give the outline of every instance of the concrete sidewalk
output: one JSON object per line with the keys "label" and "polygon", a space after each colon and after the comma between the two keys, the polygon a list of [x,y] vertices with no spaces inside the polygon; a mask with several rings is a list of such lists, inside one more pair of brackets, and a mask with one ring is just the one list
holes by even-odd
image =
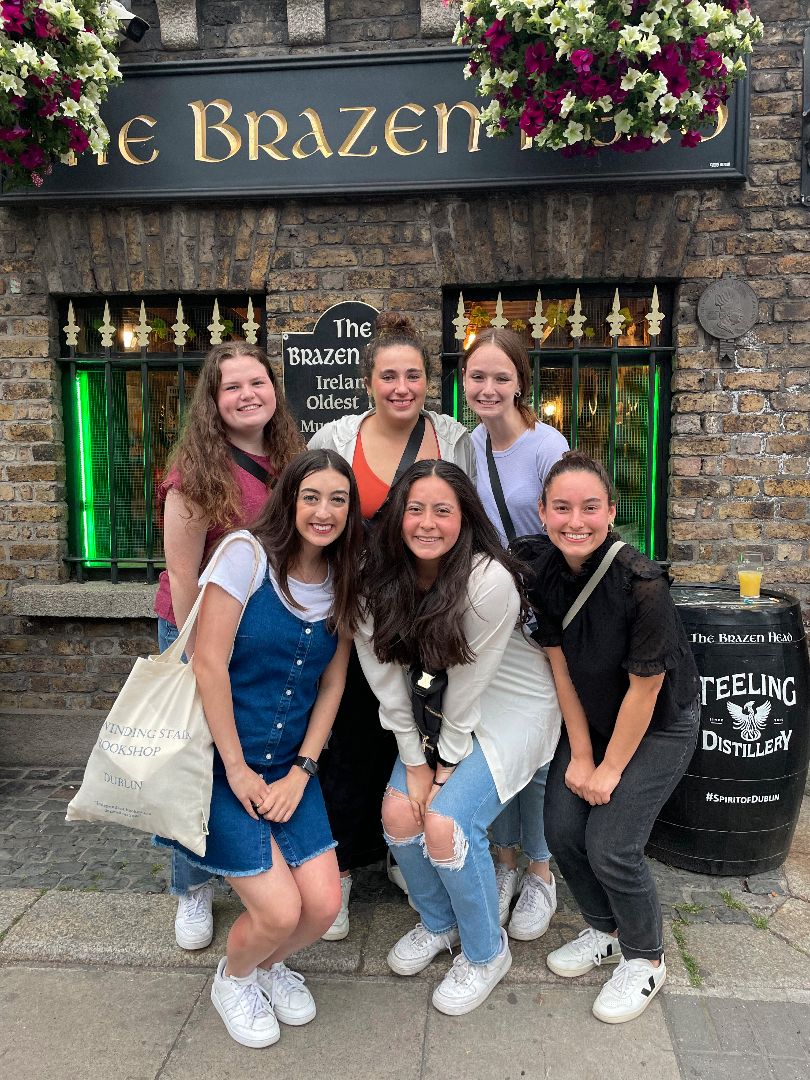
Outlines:
{"label": "concrete sidewalk", "polygon": [[238,904],[223,887],[216,896],[216,938],[210,948],[194,954],[177,949],[173,939],[174,900],[166,894],[165,859],[133,831],[64,824],[64,808],[74,785],[61,770],[3,770],[0,774],[0,1065],[8,1080],[120,1080],[241,1077],[251,1065],[287,1077],[416,1078],[606,1080],[654,1076],[663,1080],[808,1080],[810,1064],[810,799],[805,804],[789,860],[779,872],[743,880],[687,874],[654,864],[665,910],[668,976],[666,987],[640,1020],[614,1028],[591,1017],[591,1003],[608,973],[599,969],[570,983],[549,973],[544,956],[583,927],[562,882],[559,909],[547,934],[537,943],[512,943],[514,967],[486,1004],[468,1017],[446,1018],[433,1009],[429,996],[450,962],[439,956],[426,972],[410,980],[390,975],[384,957],[395,939],[414,924],[415,915],[379,870],[358,874],[351,907],[351,933],[344,942],[320,943],[298,955],[294,965],[306,974],[320,1009],[316,1021],[302,1029],[283,1029],[280,1043],[263,1051],[247,1050],[230,1041],[210,1002],[210,981]]}

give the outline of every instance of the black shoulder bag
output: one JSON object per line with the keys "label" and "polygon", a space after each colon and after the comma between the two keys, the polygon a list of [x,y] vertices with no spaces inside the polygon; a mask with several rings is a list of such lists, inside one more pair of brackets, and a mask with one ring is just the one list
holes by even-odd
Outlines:
{"label": "black shoulder bag", "polygon": [[516,531],[507,507],[499,475],[492,451],[490,434],[486,435],[486,454],[489,477],[492,490],[507,540],[511,544],[516,537]]}
{"label": "black shoulder bag", "polygon": [[438,753],[438,742],[443,718],[442,705],[443,695],[448,683],[447,671],[443,670],[434,673],[426,671],[421,665],[415,664],[408,669],[408,679],[414,720],[422,740],[422,749],[427,763],[434,771],[440,763]]}
{"label": "black shoulder bag", "polygon": [[[414,463],[424,438],[425,428],[425,416],[420,414],[411,432],[391,483],[391,488]],[[371,517],[364,520],[364,525],[367,529],[375,525],[387,503],[391,492],[389,488],[389,494],[381,505]]]}

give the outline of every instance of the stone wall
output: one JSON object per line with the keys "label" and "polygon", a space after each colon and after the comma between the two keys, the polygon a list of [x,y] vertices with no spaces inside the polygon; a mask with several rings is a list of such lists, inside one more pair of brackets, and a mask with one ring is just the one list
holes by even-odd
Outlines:
{"label": "stone wall", "polygon": [[[767,38],[753,57],[750,180],[742,186],[628,188],[459,195],[280,201],[272,204],[61,209],[0,208],[0,669],[4,696],[0,705],[0,752],[24,761],[26,753],[78,761],[135,654],[147,651],[153,633],[149,622],[38,618],[13,598],[21,585],[65,581],[66,512],[55,300],[66,296],[265,290],[272,347],[276,352],[281,331],[309,329],[319,313],[338,300],[355,299],[411,311],[436,355],[440,347],[443,286],[594,281],[637,281],[676,285],[675,338],[669,495],[669,555],[680,580],[729,581],[737,553],[751,546],[767,551],[766,583],[800,595],[810,621],[810,232],[798,194],[802,24],[796,0],[761,0],[756,9],[767,22]],[[759,321],[727,365],[696,323],[696,304],[701,292],[726,270],[748,281],[759,297]],[[392,0],[384,16],[366,16],[367,0],[336,0],[330,6],[329,44],[368,44],[368,25],[385,22],[391,43],[398,20],[416,20],[419,4]],[[283,4],[201,2],[203,36],[263,24],[266,35],[283,26]],[[271,39],[234,45],[245,54],[263,54]],[[62,727],[78,730],[69,752],[57,748]],[[154,4],[135,5],[154,24]]]}

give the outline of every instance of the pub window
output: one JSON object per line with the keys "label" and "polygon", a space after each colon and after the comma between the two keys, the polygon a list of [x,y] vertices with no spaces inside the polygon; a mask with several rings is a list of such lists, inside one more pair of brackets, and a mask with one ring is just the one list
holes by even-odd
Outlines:
{"label": "pub window", "polygon": [[525,340],[532,364],[534,405],[541,419],[562,431],[572,448],[581,448],[604,463],[614,480],[618,494],[616,525],[621,537],[655,560],[666,557],[666,492],[670,381],[672,361],[672,292],[654,285],[543,285],[539,287],[445,289],[444,298],[442,384],[442,408],[472,429],[478,421],[465,402],[461,377],[462,354],[477,332],[488,326],[508,326]]}
{"label": "pub window", "polygon": [[263,344],[264,299],[242,295],[201,296],[98,299],[60,303],[62,387],[67,469],[66,481],[69,516],[69,561],[79,581],[97,577],[154,581],[164,563],[161,521],[156,494],[188,400],[194,388],[201,361],[211,344],[240,339]]}

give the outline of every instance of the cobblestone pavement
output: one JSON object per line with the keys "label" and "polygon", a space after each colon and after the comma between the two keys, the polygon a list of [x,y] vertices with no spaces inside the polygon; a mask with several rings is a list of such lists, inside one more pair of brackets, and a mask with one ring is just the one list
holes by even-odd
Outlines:
{"label": "cobblestone pavement", "polygon": [[[110,890],[161,893],[169,889],[169,853],[152,846],[149,837],[128,828],[64,821],[66,807],[82,780],[82,768],[0,767],[0,888],[33,888],[94,891]],[[698,923],[738,923],[747,925],[772,915],[789,897],[784,875],[781,870],[745,878],[712,877],[672,868],[652,861],[665,918]],[[378,867],[354,873],[353,899],[358,900],[395,899],[402,894],[388,881],[383,869]],[[558,899],[560,911],[576,911],[568,889],[559,881]],[[228,891],[224,883],[218,884],[224,895]]]}

